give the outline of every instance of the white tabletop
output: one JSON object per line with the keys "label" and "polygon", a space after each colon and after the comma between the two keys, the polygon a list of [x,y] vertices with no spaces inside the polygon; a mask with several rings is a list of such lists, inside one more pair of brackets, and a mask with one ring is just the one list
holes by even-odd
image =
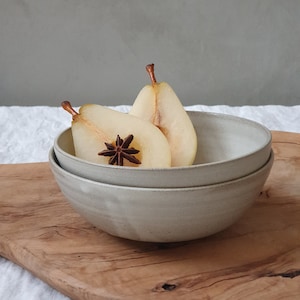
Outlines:
{"label": "white tabletop", "polygon": [[[5,106],[0,107],[0,163],[5,164],[39,162],[46,162],[48,159],[48,153],[56,136],[62,131],[70,126],[71,118],[62,108],[58,107],[34,106],[35,107]],[[63,295],[32,275],[27,271],[0,256],[0,300],[63,300],[70,299]],[[191,110],[231,114],[250,119],[258,122],[264,125],[271,130],[287,131],[300,133],[300,105],[294,106],[280,106],[276,105],[260,106],[243,106],[239,107],[223,106],[214,106],[194,105],[185,108]],[[125,112],[128,112],[130,106],[120,106],[112,108]]]}

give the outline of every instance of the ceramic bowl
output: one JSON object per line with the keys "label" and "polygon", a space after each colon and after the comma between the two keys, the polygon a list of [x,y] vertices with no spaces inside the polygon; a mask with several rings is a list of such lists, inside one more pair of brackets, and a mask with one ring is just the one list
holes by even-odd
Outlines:
{"label": "ceramic bowl", "polygon": [[59,164],[52,149],[49,156],[50,165],[55,178],[62,192],[71,205],[82,217],[95,226],[112,235],[133,240],[153,242],[175,242],[191,240],[207,236],[218,232],[228,227],[238,220],[253,203],[259,195],[272,167],[274,156],[272,150],[268,160],[260,169],[244,177],[222,183],[198,187],[180,188],[147,188],[120,186],[107,184],[83,178],[65,170]]}
{"label": "ceramic bowl", "polygon": [[71,130],[70,128],[61,133],[56,139],[54,143],[54,151],[62,167],[66,170],[77,175],[90,179],[106,183],[118,185],[142,187],[160,187],[164,188],[175,187],[188,187],[205,185],[228,181],[251,173],[260,168],[267,160],[270,154],[271,144],[271,134],[269,130],[263,126],[255,122],[238,117],[228,115],[202,112],[188,112],[196,131],[198,139],[198,149],[195,161],[192,166],[182,167],[176,167],[160,169],[151,169],[102,165],[88,162],[74,156],[74,150]]}

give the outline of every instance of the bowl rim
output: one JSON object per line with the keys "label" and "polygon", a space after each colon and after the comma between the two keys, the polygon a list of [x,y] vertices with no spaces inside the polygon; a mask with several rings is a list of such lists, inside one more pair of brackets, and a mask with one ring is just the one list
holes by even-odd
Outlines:
{"label": "bowl rim", "polygon": [[274,160],[274,152],[271,148],[270,154],[267,160],[264,165],[257,170],[251,173],[241,177],[235,179],[209,185],[205,185],[188,187],[155,188],[147,187],[140,187],[119,185],[111,184],[93,180],[82,177],[74,174],[68,171],[61,167],[54,151],[53,145],[49,152],[48,158],[49,158],[50,167],[58,170],[66,175],[90,184],[110,188],[108,187],[113,187],[114,189],[125,190],[140,191],[155,192],[167,192],[174,191],[174,192],[178,191],[182,192],[191,191],[204,190],[214,188],[220,188],[224,187],[228,185],[236,184],[243,181],[251,179],[252,177],[256,177],[259,173],[262,173],[269,169],[271,170]]}
{"label": "bowl rim", "polygon": [[252,156],[256,153],[265,149],[271,146],[272,140],[272,136],[271,132],[267,127],[260,123],[249,119],[237,116],[224,113],[220,113],[199,111],[187,111],[188,114],[195,115],[209,115],[225,119],[238,120],[244,123],[250,124],[257,128],[262,130],[266,135],[266,141],[258,150],[252,151],[245,155],[240,156],[230,159],[211,162],[206,163],[194,164],[187,166],[179,166],[163,168],[143,168],[105,164],[101,164],[88,161],[75,156],[65,151],[58,145],[58,141],[62,135],[68,131],[70,131],[72,136],[72,127],[69,127],[60,132],[56,137],[54,141],[54,152],[58,151],[62,155],[70,159],[75,160],[80,163],[88,165],[95,167],[100,167],[104,169],[122,170],[132,172],[139,172],[152,171],[167,172],[183,170],[192,170],[200,167],[203,168],[208,167],[217,166],[221,164],[227,164],[241,160]]}

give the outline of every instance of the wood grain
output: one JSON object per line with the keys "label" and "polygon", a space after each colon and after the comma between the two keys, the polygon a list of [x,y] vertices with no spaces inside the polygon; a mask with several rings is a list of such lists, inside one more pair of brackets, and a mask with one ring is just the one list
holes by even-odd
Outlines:
{"label": "wood grain", "polygon": [[0,254],[25,268],[64,294],[73,299],[243,299],[300,299],[300,134],[277,132],[273,132],[274,166],[261,194],[252,208],[232,227],[214,236],[194,241],[181,243],[161,244],[135,242],[112,237],[88,224],[69,206],[60,192],[47,163],[8,165],[0,165]]}

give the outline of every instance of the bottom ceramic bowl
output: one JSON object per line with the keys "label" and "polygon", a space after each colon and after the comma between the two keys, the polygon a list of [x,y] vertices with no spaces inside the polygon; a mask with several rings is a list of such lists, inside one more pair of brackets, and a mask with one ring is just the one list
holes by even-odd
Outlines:
{"label": "bottom ceramic bowl", "polygon": [[207,236],[218,232],[228,227],[238,220],[242,215],[253,203],[259,195],[272,167],[274,156],[272,151],[269,159],[263,167],[251,174],[238,179],[218,184],[188,188],[176,188],[162,189],[119,186],[106,184],[82,178],[60,168],[52,148],[49,157],[50,165],[55,178],[63,194],[76,211],[89,222],[104,231],[112,235],[133,240],[153,242],[174,242],[191,240]]}

